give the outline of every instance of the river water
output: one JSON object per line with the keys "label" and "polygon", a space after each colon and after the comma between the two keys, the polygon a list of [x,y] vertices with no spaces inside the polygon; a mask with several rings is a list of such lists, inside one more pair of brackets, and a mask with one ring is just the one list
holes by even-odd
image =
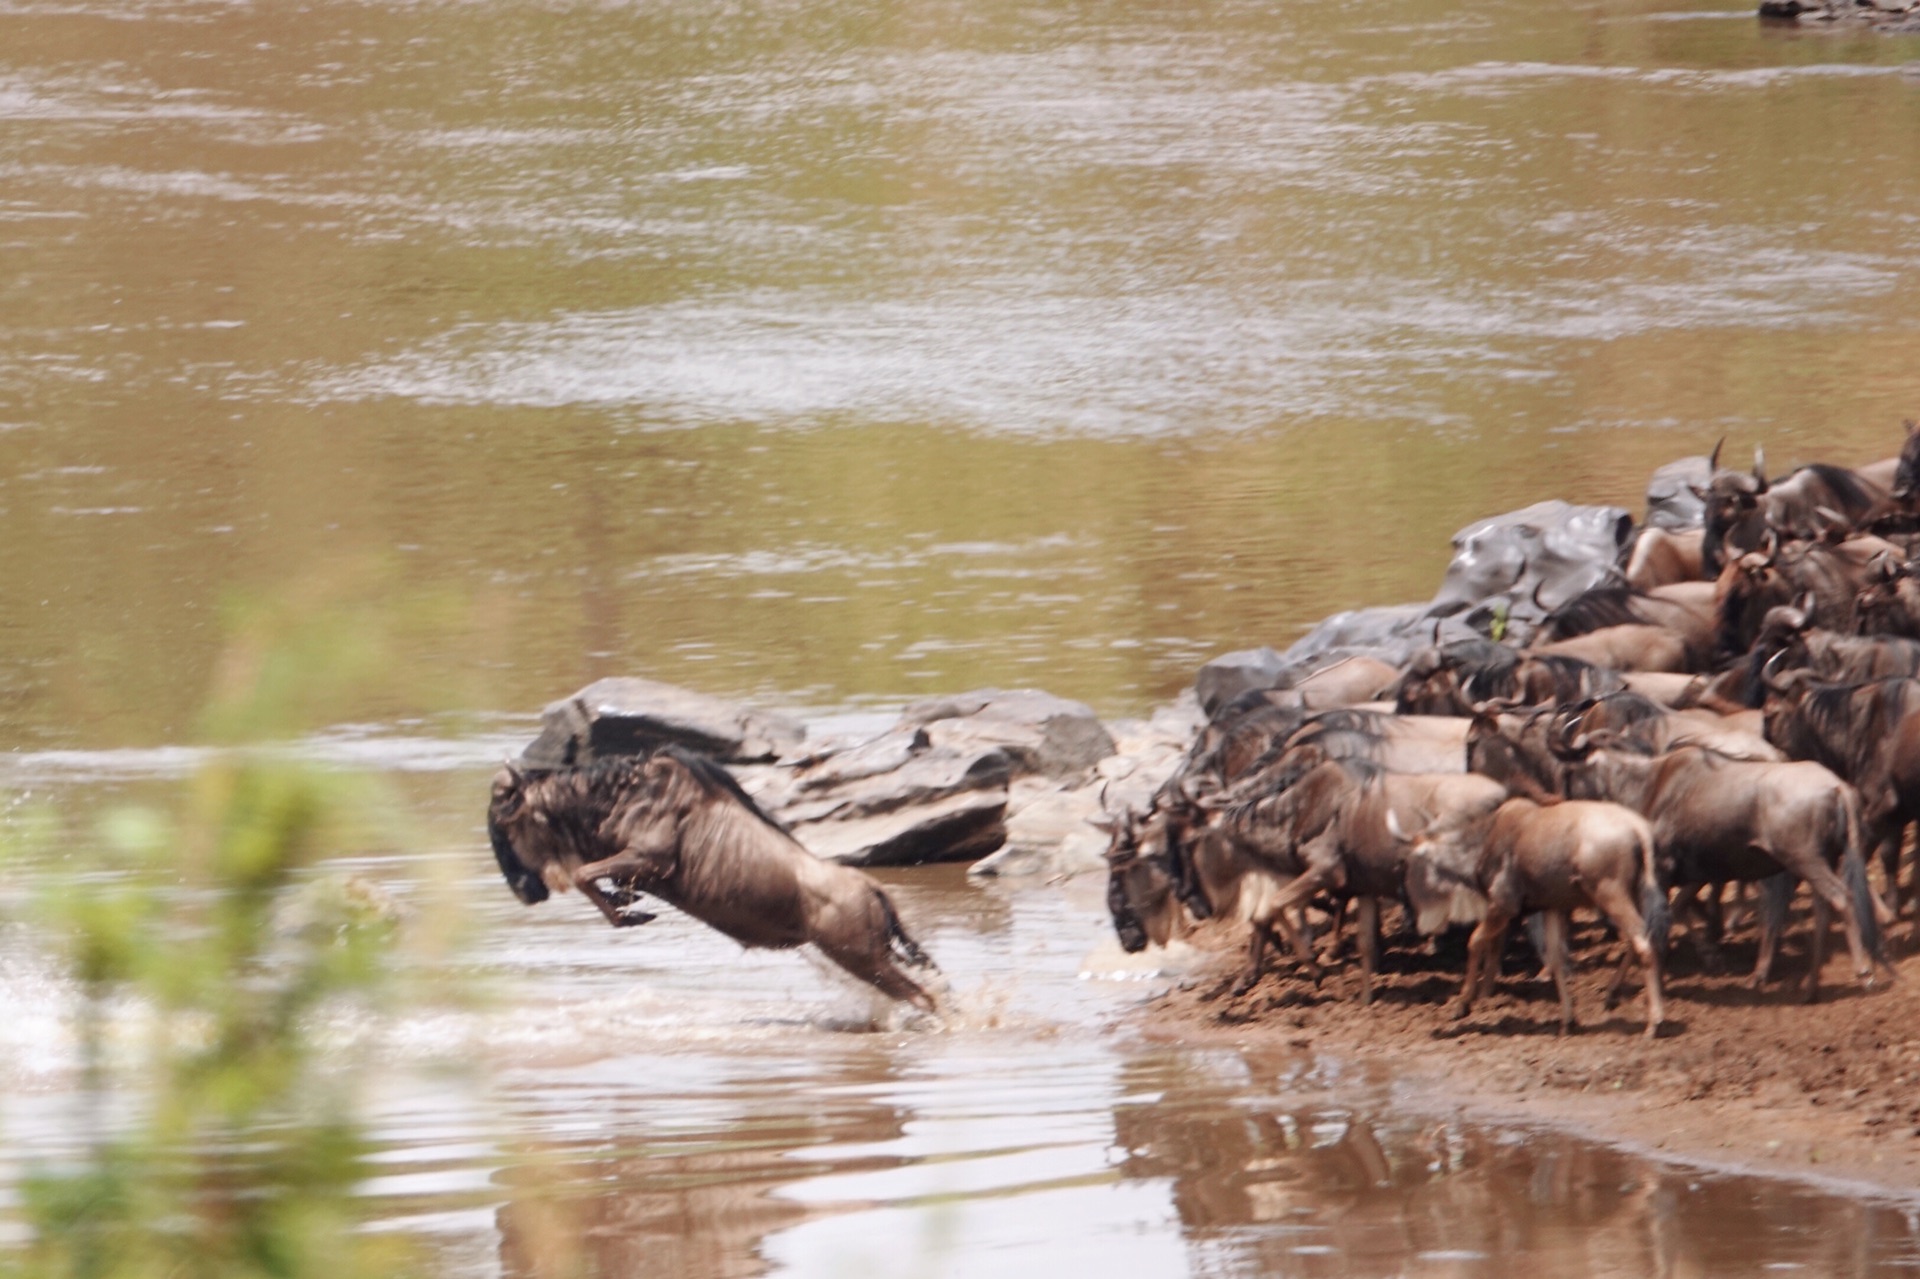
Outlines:
{"label": "river water", "polygon": [[[1764,441],[1770,465],[1886,456],[1920,405],[1920,39],[1762,29],[1744,9],[1683,0],[1161,4],[616,0],[0,0],[0,783],[89,814],[127,795],[162,795],[191,764],[235,601],[341,599],[401,636],[379,673],[309,698],[304,751],[392,775],[412,798],[419,846],[350,865],[402,894],[449,871],[485,933],[468,964],[496,1001],[400,1026],[369,1203],[380,1222],[430,1240],[457,1273],[556,1272],[576,1247],[609,1274],[1039,1273],[1100,1265],[1129,1274],[1708,1273],[1795,1266],[1830,1274],[1920,1262],[1905,1210],[1784,1183],[1684,1172],[1553,1135],[1472,1129],[1419,1107],[1369,1064],[1150,1045],[1125,1028],[1151,982],[1108,979],[1097,893],[969,884],[949,870],[897,874],[904,909],[954,980],[962,1011],[946,1030],[868,1030],[864,999],[795,956],[747,956],[677,917],[615,936],[571,902],[523,912],[494,880],[477,823],[488,762],[526,737],[532,709],[598,675],[632,672],[817,715],[880,714],[922,693],[1034,684],[1124,716],[1171,698],[1211,653],[1290,639],[1333,609],[1429,596],[1458,526],[1550,495],[1635,506],[1651,468],[1727,435],[1737,457]],[[18,928],[0,949],[7,1144],[31,1155],[63,1148],[61,987]],[[448,1083],[428,1069],[448,1045],[479,1045],[489,1069]]]}

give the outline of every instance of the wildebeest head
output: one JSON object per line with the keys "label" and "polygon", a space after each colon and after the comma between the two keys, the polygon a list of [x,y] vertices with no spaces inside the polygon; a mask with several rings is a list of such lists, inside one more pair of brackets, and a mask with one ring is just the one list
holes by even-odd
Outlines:
{"label": "wildebeest head", "polygon": [[1476,702],[1510,696],[1514,688],[1514,675],[1521,659],[1517,650],[1485,639],[1465,639],[1422,650],[1409,664],[1396,693],[1396,712],[1400,714],[1459,714],[1468,711]]}
{"label": "wildebeest head", "polygon": [[513,893],[523,904],[532,905],[547,899],[549,891],[542,879],[516,851],[514,834],[523,828],[536,825],[527,810],[525,791],[528,776],[509,761],[493,779],[487,822],[488,834],[501,872]]}
{"label": "wildebeest head", "polygon": [[1920,430],[1916,430],[1916,423],[1910,419],[1904,422],[1906,434],[1898,459],[1891,494],[1898,501],[1908,504],[1920,491]]}
{"label": "wildebeest head", "polygon": [[1756,447],[1754,467],[1750,473],[1718,467],[1717,460],[1724,437],[1715,447],[1710,463],[1710,478],[1706,487],[1690,486],[1703,503],[1703,563],[1708,573],[1717,573],[1722,569],[1729,540],[1742,549],[1750,549],[1765,531],[1765,517],[1760,508],[1760,499],[1770,488],[1764,469],[1764,452]]}
{"label": "wildebeest head", "polygon": [[1164,946],[1172,937],[1178,906],[1174,891],[1174,877],[1164,857],[1146,854],[1142,849],[1140,817],[1128,811],[1098,824],[1109,832],[1111,841],[1106,855],[1109,871],[1107,902],[1119,942],[1128,953],[1138,953],[1150,943]]}
{"label": "wildebeest head", "polygon": [[1555,723],[1560,718],[1551,707],[1520,715],[1474,715],[1466,737],[1467,770],[1501,783],[1514,793],[1545,801],[1557,796],[1563,772],[1549,746],[1549,734],[1565,729]]}
{"label": "wildebeest head", "polygon": [[1920,582],[1916,581],[1910,567],[1902,564],[1891,555],[1883,555],[1874,561],[1870,578],[1857,594],[1854,607],[1854,630],[1860,634],[1920,635]]}

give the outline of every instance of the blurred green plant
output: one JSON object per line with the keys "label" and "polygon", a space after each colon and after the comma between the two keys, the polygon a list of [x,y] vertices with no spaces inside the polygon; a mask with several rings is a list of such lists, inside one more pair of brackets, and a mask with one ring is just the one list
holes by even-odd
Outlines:
{"label": "blurred green plant", "polygon": [[0,857],[37,866],[28,921],[61,958],[77,992],[74,1012],[80,1073],[75,1157],[30,1168],[20,1196],[27,1241],[0,1253],[0,1275],[29,1279],[208,1279],[391,1276],[422,1272],[422,1259],[398,1236],[361,1231],[354,1189],[368,1171],[358,1111],[370,1027],[391,1006],[400,926],[391,900],[374,884],[325,873],[322,862],[365,841],[394,810],[371,780],[300,763],[288,750],[239,744],[326,708],[323,692],[379,667],[378,629],[363,616],[281,607],[247,613],[210,697],[205,733],[220,743],[168,808],[124,807],[99,818],[84,871],[58,866],[70,822],[50,809],[17,810],[1,832]]}

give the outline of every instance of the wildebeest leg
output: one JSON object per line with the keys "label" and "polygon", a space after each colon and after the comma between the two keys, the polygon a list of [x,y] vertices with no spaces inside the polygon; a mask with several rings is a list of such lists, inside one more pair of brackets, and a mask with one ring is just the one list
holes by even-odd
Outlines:
{"label": "wildebeest leg", "polygon": [[1265,954],[1269,938],[1268,930],[1263,922],[1256,920],[1249,926],[1249,950],[1247,967],[1230,988],[1230,994],[1237,996],[1244,995],[1256,986],[1264,973]]}
{"label": "wildebeest leg", "polygon": [[1792,875],[1783,872],[1760,881],[1757,887],[1758,899],[1756,913],[1758,940],[1755,965],[1750,980],[1751,987],[1757,990],[1763,987],[1770,978],[1787,920],[1792,898],[1798,882]]}
{"label": "wildebeest leg", "polygon": [[1548,963],[1561,1004],[1560,1034],[1565,1035],[1576,1029],[1573,1000],[1571,995],[1568,948],[1569,919],[1565,910],[1542,911]]}
{"label": "wildebeest leg", "polygon": [[1460,992],[1448,1009],[1448,1015],[1457,1020],[1468,1015],[1477,996],[1490,992],[1492,970],[1497,967],[1501,947],[1514,915],[1499,904],[1490,903],[1487,913],[1476,926],[1469,938],[1466,972]]}
{"label": "wildebeest leg", "polygon": [[[1265,912],[1254,921],[1254,932],[1265,935],[1266,943],[1277,946],[1280,939],[1284,938],[1317,989],[1322,979],[1322,972],[1314,956],[1309,933],[1305,927],[1304,917],[1291,910]],[[1256,959],[1253,977],[1247,988],[1258,980],[1259,971]]]}
{"label": "wildebeest leg", "polygon": [[1826,902],[1816,894],[1813,901],[1812,937],[1809,952],[1809,966],[1805,979],[1805,998],[1808,1003],[1817,1002],[1819,990],[1819,976],[1824,965],[1831,931],[1832,911]]}
{"label": "wildebeest leg", "polygon": [[1900,910],[1899,870],[1905,823],[1890,819],[1870,826],[1875,843],[1874,848],[1883,870],[1885,888],[1882,901],[1876,901],[1876,911],[1883,927],[1897,920]]}
{"label": "wildebeest leg", "polygon": [[928,1013],[937,1012],[934,1000],[926,990],[900,969],[889,952],[884,932],[866,936],[864,947],[848,946],[816,938],[816,944],[824,955],[847,972],[875,987],[890,997],[910,1004]]}
{"label": "wildebeest leg", "polygon": [[1379,923],[1379,899],[1369,896],[1361,896],[1356,899],[1355,912],[1356,941],[1362,972],[1361,1003],[1369,1006],[1373,997],[1373,979],[1379,967],[1380,944]]}
{"label": "wildebeest leg", "polygon": [[1626,888],[1617,882],[1606,881],[1593,885],[1589,896],[1620,933],[1623,945],[1622,961],[1608,993],[1606,1006],[1611,1009],[1622,983],[1629,958],[1637,958],[1646,972],[1646,993],[1648,1005],[1647,1037],[1654,1037],[1665,1018],[1657,952],[1647,937],[1647,923]]}
{"label": "wildebeest leg", "polygon": [[1687,933],[1702,971],[1712,975],[1725,971],[1726,963],[1724,953],[1710,934],[1710,929],[1700,902],[1700,895],[1707,886],[1703,884],[1680,885],[1674,895],[1672,910],[1676,918],[1684,916],[1687,922]]}
{"label": "wildebeest leg", "polygon": [[627,913],[597,886],[600,879],[609,879],[620,885],[630,887],[654,881],[671,872],[670,852],[649,852],[627,849],[612,857],[582,865],[571,873],[574,885],[598,907],[613,927],[626,927],[648,922],[656,917],[645,912]]}

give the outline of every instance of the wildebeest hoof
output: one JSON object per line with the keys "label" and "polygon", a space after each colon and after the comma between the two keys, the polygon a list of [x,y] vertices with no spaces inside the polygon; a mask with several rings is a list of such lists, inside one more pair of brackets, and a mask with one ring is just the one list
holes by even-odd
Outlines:
{"label": "wildebeest hoof", "polygon": [[654,921],[658,916],[636,906],[631,905],[620,908],[614,926],[623,928],[642,925]]}
{"label": "wildebeest hoof", "polygon": [[1450,1020],[1463,1020],[1469,1015],[1470,1006],[1455,1000],[1447,1006],[1446,1015]]}

